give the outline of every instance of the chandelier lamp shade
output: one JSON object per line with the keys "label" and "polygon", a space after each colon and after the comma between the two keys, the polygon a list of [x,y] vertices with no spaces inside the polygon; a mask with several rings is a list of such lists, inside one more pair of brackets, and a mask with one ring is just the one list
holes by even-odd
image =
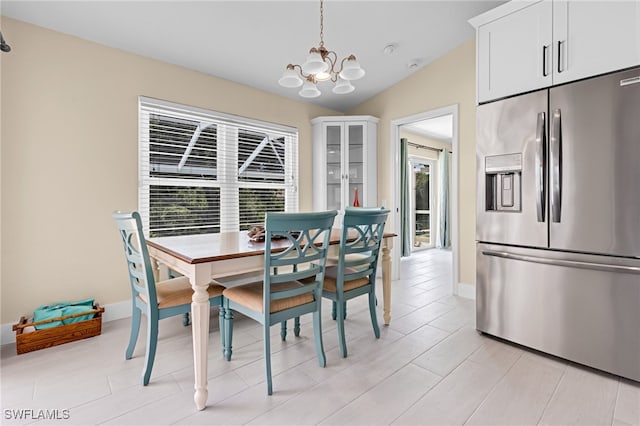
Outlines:
{"label": "chandelier lamp shade", "polygon": [[320,42],[318,47],[312,47],[306,60],[302,65],[294,64],[288,64],[279,82],[282,87],[295,88],[302,86],[299,95],[306,98],[314,98],[322,95],[317,86],[318,82],[330,81],[334,82],[333,93],[340,94],[346,94],[356,90],[350,82],[361,78],[366,74],[353,54],[339,61],[336,53],[325,48],[323,37],[323,22],[324,18],[323,7],[323,0],[320,0]]}

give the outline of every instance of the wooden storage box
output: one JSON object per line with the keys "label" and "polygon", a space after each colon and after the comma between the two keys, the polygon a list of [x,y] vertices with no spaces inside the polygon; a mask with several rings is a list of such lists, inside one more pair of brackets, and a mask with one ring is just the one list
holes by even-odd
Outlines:
{"label": "wooden storage box", "polygon": [[[16,348],[17,354],[21,354],[54,346],[99,335],[101,334],[102,313],[104,312],[104,308],[95,303],[94,309],[86,312],[51,319],[43,321],[33,322],[29,323],[26,317],[21,317],[18,324],[13,325],[13,329],[16,333]],[[75,317],[88,315],[93,313],[94,315],[92,319],[82,321],[54,327],[28,332],[24,332],[25,328],[36,325]]]}

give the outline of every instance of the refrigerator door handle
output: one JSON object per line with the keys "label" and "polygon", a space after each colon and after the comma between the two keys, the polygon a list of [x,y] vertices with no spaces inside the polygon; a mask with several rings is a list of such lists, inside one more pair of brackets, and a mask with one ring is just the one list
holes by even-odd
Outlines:
{"label": "refrigerator door handle", "polygon": [[545,181],[546,171],[545,167],[546,161],[546,115],[544,112],[540,112],[537,118],[536,141],[535,171],[536,191],[537,222],[545,222]]}
{"label": "refrigerator door handle", "polygon": [[551,220],[557,223],[561,221],[561,209],[562,187],[562,141],[561,118],[561,110],[557,109],[553,111],[552,126],[552,131],[550,148],[551,152],[550,154],[551,174],[550,178],[551,194]]}
{"label": "refrigerator door handle", "polygon": [[605,271],[610,272],[640,274],[640,267],[589,262],[575,260],[559,259],[555,259],[536,256],[524,255],[501,251],[487,250],[482,250],[482,254],[484,255],[514,260],[537,263],[557,266],[561,266],[584,269]]}

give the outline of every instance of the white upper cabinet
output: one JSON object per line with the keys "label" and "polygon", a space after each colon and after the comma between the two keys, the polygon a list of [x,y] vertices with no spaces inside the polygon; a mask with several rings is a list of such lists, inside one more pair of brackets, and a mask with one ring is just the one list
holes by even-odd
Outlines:
{"label": "white upper cabinet", "polygon": [[[358,204],[363,207],[375,206],[377,202],[377,127],[378,119],[370,116],[329,116],[312,119],[313,133],[313,204],[314,210],[337,210],[342,214],[345,207],[353,205],[357,194]],[[336,218],[336,226],[340,225],[340,218]]]}
{"label": "white upper cabinet", "polygon": [[614,1],[580,1],[554,0],[553,5],[554,67],[553,83],[558,84],[629,67],[640,64],[640,0]]}
{"label": "white upper cabinet", "polygon": [[581,0],[539,0],[535,1],[512,1],[468,21],[477,29],[477,91],[478,103],[621,69],[640,64],[640,0],[615,0],[603,1]]}
{"label": "white upper cabinet", "polygon": [[477,31],[477,76],[478,98],[480,102],[540,88],[552,84],[551,69],[551,43],[552,5],[550,0],[538,2],[479,27]]}

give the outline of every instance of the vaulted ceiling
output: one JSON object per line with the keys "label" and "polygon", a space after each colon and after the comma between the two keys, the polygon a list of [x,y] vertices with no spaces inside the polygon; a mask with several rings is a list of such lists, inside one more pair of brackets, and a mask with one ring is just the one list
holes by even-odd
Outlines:
{"label": "vaulted ceiling", "polygon": [[[303,63],[310,48],[318,45],[320,40],[320,1],[152,1],[56,1],[3,0],[0,9],[2,15],[158,60],[178,65],[301,101],[297,90],[280,87],[278,80],[288,63]],[[336,52],[340,59],[354,53],[367,73],[363,78],[354,82],[355,91],[344,96],[331,93],[332,82],[320,83],[321,96],[307,101],[339,111],[346,111],[394,84],[473,36],[473,30],[466,20],[505,1],[363,1],[327,0],[324,5],[324,37],[325,47]],[[20,41],[11,38],[11,33],[3,33],[13,50],[20,50]],[[393,53],[385,53],[384,48],[389,45],[396,45]]]}

